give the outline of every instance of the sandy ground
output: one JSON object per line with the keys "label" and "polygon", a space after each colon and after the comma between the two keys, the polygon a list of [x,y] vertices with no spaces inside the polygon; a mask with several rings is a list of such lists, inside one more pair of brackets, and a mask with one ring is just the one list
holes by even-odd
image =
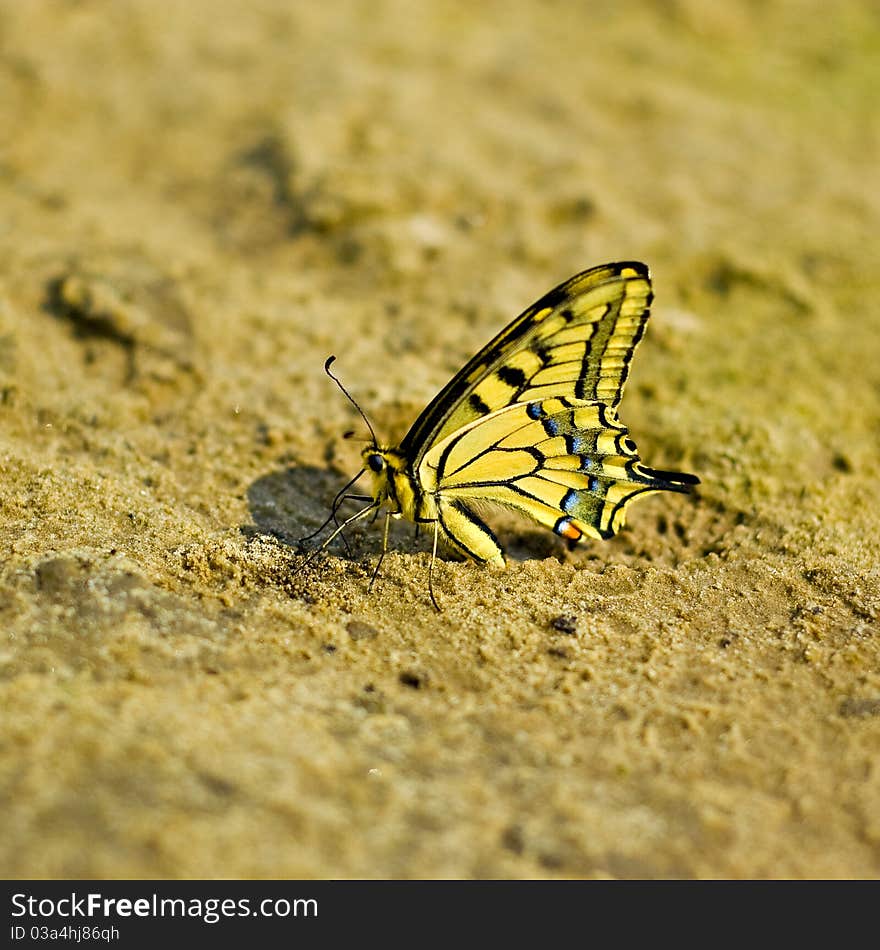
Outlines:
{"label": "sandy ground", "polygon": [[[121,2],[11,1],[0,4],[0,540],[0,871],[4,876],[331,877],[876,877],[880,871],[880,324],[878,304],[880,18],[872,2],[465,3]],[[693,497],[658,496],[636,505],[625,533],[569,552],[549,533],[512,517],[499,521],[512,563],[501,575],[446,556],[435,574],[442,615],[427,601],[428,542],[400,524],[376,590],[366,593],[382,532],[367,526],[303,571],[295,540],[321,524],[334,493],[358,467],[358,444],[341,437],[360,420],[321,370],[327,354],[384,434],[398,437],[459,365],[513,316],[559,281],[592,264],[635,257],[652,265],[657,303],[621,411],[649,465],[697,472],[703,484]]]}

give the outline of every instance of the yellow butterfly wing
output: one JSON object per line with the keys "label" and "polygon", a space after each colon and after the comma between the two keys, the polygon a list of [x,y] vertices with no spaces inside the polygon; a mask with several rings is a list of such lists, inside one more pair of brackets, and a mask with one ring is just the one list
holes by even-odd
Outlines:
{"label": "yellow butterfly wing", "polygon": [[426,453],[418,471],[420,485],[437,499],[438,521],[445,534],[463,553],[478,560],[503,564],[502,548],[489,528],[474,512],[474,503],[491,503],[517,510],[569,540],[576,541],[585,536],[608,538],[623,526],[628,505],[636,498],[660,490],[687,492],[697,480],[694,476],[651,469],[641,463],[632,440],[612,409],[604,403],[565,397],[510,404],[457,430]]}
{"label": "yellow butterfly wing", "polygon": [[451,434],[478,419],[508,405],[558,397],[600,402],[613,410],[620,402],[632,354],[644,331],[652,296],[648,266],[640,262],[629,261],[597,266],[572,277],[542,297],[475,355],[424,410],[398,447],[416,470],[425,454]]}
{"label": "yellow butterfly wing", "polygon": [[503,552],[496,538],[475,511],[485,502],[515,509],[573,542],[585,536],[608,538],[623,526],[629,504],[636,498],[655,491],[687,492],[699,480],[693,475],[655,470],[644,465],[617,414],[632,357],[647,322],[652,295],[648,267],[631,261],[598,266],[575,276],[542,297],[476,354],[423,411],[397,448],[370,442],[362,452],[364,468],[372,473],[372,502],[335,529],[331,539],[351,522],[387,507],[387,518],[399,517],[434,526],[434,553],[441,533],[453,546],[476,560],[503,565]]}

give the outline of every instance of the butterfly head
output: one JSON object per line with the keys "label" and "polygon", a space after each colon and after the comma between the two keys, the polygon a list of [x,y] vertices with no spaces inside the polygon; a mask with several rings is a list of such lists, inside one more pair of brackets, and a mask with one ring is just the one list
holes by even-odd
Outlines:
{"label": "butterfly head", "polygon": [[371,443],[362,450],[362,459],[364,467],[371,473],[375,483],[381,482],[404,472],[406,465],[406,459],[399,451]]}
{"label": "butterfly head", "polygon": [[386,505],[392,514],[401,513],[412,520],[416,496],[416,487],[412,477],[407,471],[407,459],[400,451],[371,443],[362,451],[362,463],[372,477],[372,496],[381,505]]}

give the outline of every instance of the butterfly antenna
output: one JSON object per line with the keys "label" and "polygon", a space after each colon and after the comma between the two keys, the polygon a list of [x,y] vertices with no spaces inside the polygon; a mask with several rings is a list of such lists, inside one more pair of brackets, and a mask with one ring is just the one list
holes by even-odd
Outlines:
{"label": "butterfly antenna", "polygon": [[373,440],[373,444],[377,446],[378,442],[372,426],[369,420],[361,408],[336,376],[331,372],[330,367],[336,358],[335,355],[331,355],[326,361],[324,367],[325,372],[337,385],[343,393],[357,410],[366,424],[371,434]]}

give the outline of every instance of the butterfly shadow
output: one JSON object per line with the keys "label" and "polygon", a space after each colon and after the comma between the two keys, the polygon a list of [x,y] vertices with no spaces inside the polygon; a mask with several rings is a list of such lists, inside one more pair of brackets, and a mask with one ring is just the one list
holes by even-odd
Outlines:
{"label": "butterfly shadow", "polygon": [[302,541],[318,529],[330,513],[329,503],[347,479],[343,473],[332,468],[321,468],[309,465],[289,467],[271,472],[255,480],[245,491],[253,523],[241,526],[240,532],[249,539],[261,536],[270,536],[284,545],[298,550],[303,547]]}
{"label": "butterfly shadow", "polygon": [[[334,468],[320,468],[309,464],[274,471],[255,480],[245,491],[253,523],[241,526],[240,531],[248,540],[268,536],[299,553],[305,553],[319,546],[332,531],[333,525],[327,523],[333,499],[351,476]],[[335,554],[361,554],[361,538],[367,542],[370,554],[381,549],[382,526],[370,531],[370,517],[345,531],[346,540],[338,537],[329,547]],[[426,544],[406,540],[402,526],[393,526],[390,537],[391,546],[397,549],[422,550]],[[353,501],[340,505],[337,518],[340,523],[355,513],[366,503]]]}
{"label": "butterfly shadow", "polygon": [[[245,491],[253,523],[241,526],[239,530],[247,540],[269,537],[296,553],[307,554],[319,547],[333,529],[332,521],[328,524],[333,499],[351,476],[337,469],[303,465],[274,471],[258,478]],[[369,516],[344,531],[345,539],[338,537],[327,547],[333,554],[357,560],[363,555],[373,556],[381,552],[382,542],[382,515],[375,526]],[[399,552],[431,552],[431,530],[418,530],[410,522],[392,521],[389,534],[389,550]],[[363,507],[366,502],[354,501],[340,505],[337,517],[340,523]],[[442,549],[437,553],[440,560],[461,560],[460,556],[448,549]],[[363,485],[353,490],[363,491]]]}

